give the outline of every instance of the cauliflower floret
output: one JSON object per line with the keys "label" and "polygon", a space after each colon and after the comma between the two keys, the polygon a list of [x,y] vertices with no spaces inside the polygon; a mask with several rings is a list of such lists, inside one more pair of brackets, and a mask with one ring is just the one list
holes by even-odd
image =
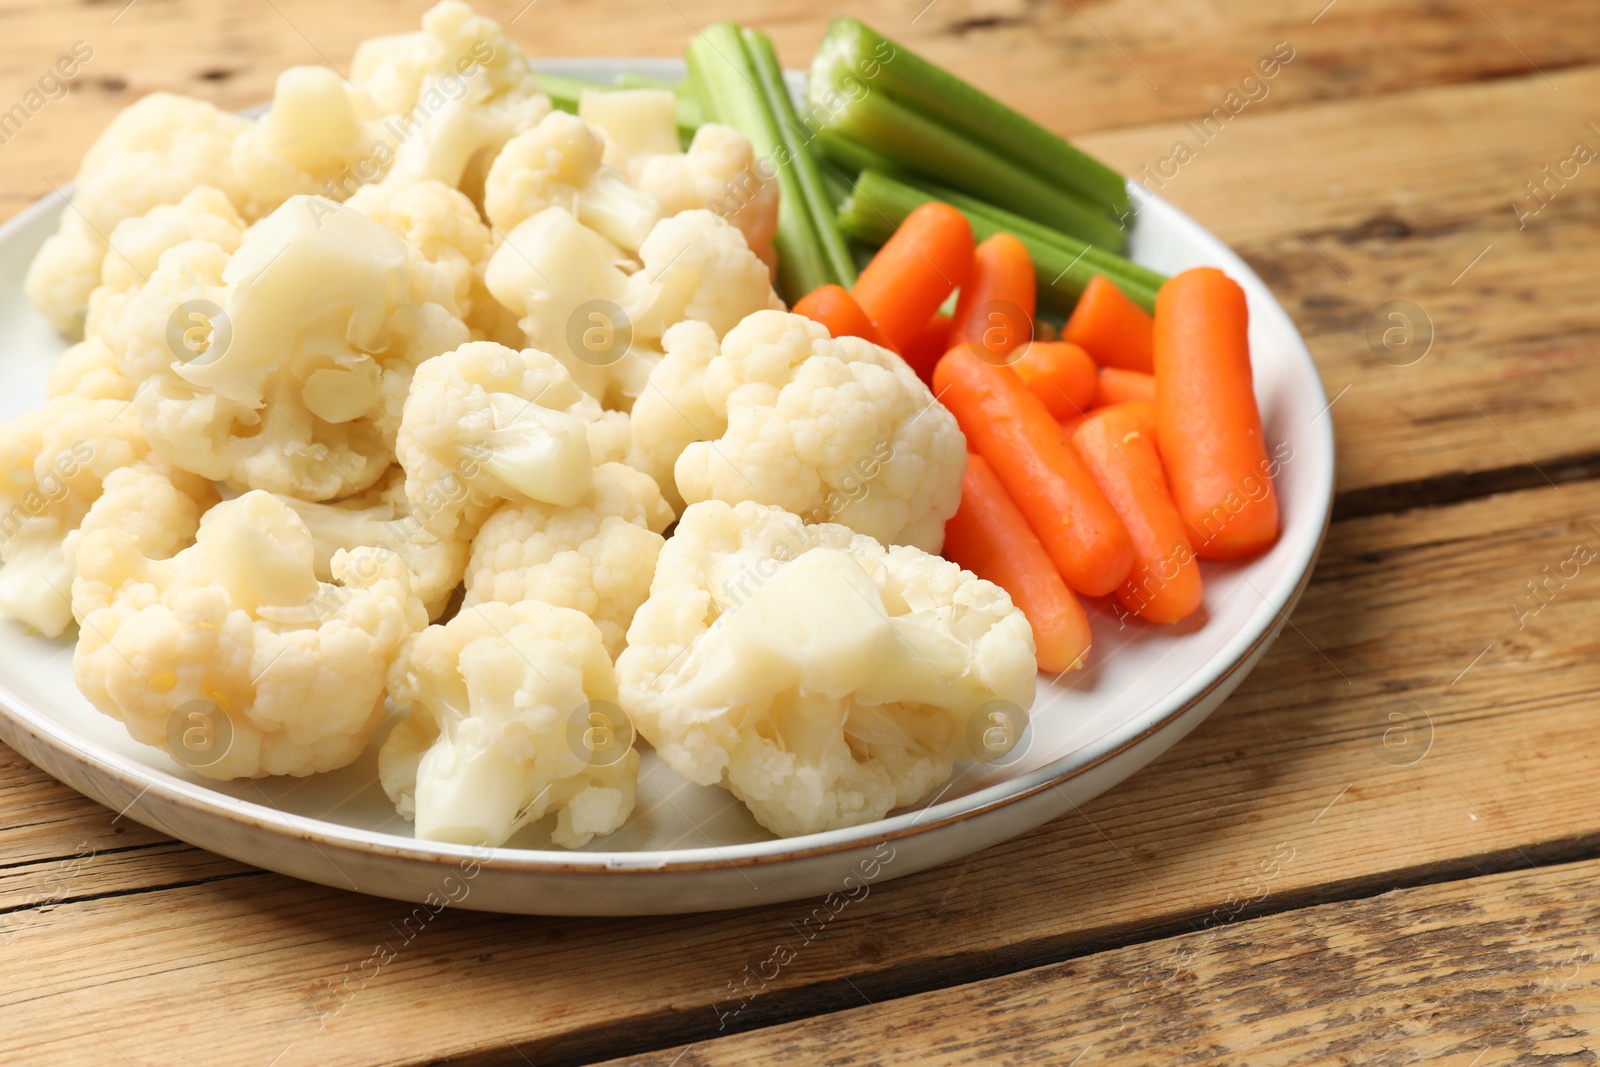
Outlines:
{"label": "cauliflower floret", "polygon": [[349,171],[354,162],[380,159],[386,132],[361,114],[368,105],[357,88],[328,68],[305,66],[286,69],[278,76],[271,107],[234,143],[233,166],[240,186],[239,207],[248,218],[258,219],[272,212],[292,196],[318,193],[342,200],[347,195],[336,179]]}
{"label": "cauliflower floret", "polygon": [[653,477],[675,514],[683,512],[684,501],[677,488],[674,470],[679,456],[691,442],[714,439],[726,430],[726,420],[717,414],[705,398],[705,370],[721,351],[716,333],[706,323],[689,320],[670,327],[663,338],[664,357],[651,372],[646,389],[640,394],[631,411],[632,445],[627,463]]}
{"label": "cauliflower floret", "polygon": [[619,249],[560,207],[550,207],[515,227],[492,256],[484,279],[493,297],[516,317],[527,346],[556,355],[584,391],[605,402],[618,366],[637,358],[621,303],[628,278],[618,265],[627,261]]}
{"label": "cauliflower floret", "polygon": [[599,626],[608,654],[618,655],[635,612],[646,597],[664,539],[660,535],[674,518],[653,479],[623,464],[612,463],[596,467],[593,482],[583,500],[570,508],[537,503],[504,506],[490,517],[473,543],[467,574],[466,607],[489,602],[513,603],[532,599],[581,611]]}
{"label": "cauliflower floret", "polygon": [[640,172],[647,160],[662,154],[681,154],[676,96],[670,91],[662,89],[584,89],[579,96],[578,116],[604,138],[603,162],[621,172],[628,181],[637,185]]}
{"label": "cauliflower floret", "polygon": [[551,355],[532,349],[518,351],[490,342],[472,342],[420,366],[404,409],[397,447],[398,460],[406,472],[406,492],[413,511],[428,528],[443,537],[470,536],[501,501],[541,501],[565,507],[577,504],[589,489],[595,464],[624,459],[630,446],[627,416],[601,410]]}
{"label": "cauliflower floret", "polygon": [[651,594],[634,619],[618,668],[622,706],[668,766],[697,785],[723,785],[747,805],[761,826],[785,837],[863,824],[916,801],[949,777],[955,760],[1010,751],[984,734],[997,700],[1012,712],[1005,719],[1015,725],[1032,705],[1036,683],[1034,642],[1028,622],[1002,589],[915,547],[885,547],[840,525],[807,526],[777,507],[711,502],[690,505],[661,554]]}
{"label": "cauliflower floret", "polygon": [[247,225],[221,190],[201,185],[175,204],[158,205],[143,215],[123,220],[114,230],[101,269],[101,283],[90,296],[85,332],[86,338],[100,338],[114,353],[126,346],[126,325],[121,314],[156,268],[165,251],[187,241],[208,241],[230,254],[236,250]]}
{"label": "cauliflower floret", "polygon": [[656,198],[666,216],[704,208],[741,231],[750,250],[767,266],[770,276],[778,261],[773,242],[778,226],[779,188],[775,180],[762,180],[750,140],[736,130],[718,123],[699,127],[688,151],[656,155],[644,160],[635,179],[640,188]]}
{"label": "cauliflower floret", "polygon": [[134,740],[167,750],[196,773],[218,780],[273,775],[303,776],[344,767],[361,755],[383,713],[386,673],[403,641],[424,628],[428,620],[401,559],[379,548],[335,555],[331,569],[342,585],[325,585],[315,578],[313,538],[293,511],[267,493],[253,492],[214,507],[203,517],[195,544],[165,561],[151,561],[131,534],[114,528],[89,532],[78,545],[74,606],[82,613],[81,636],[74,662],[77,685],[96,708],[125,724]]}
{"label": "cauliflower floret", "polygon": [[348,206],[381,224],[406,241],[412,251],[409,261],[413,301],[437,303],[470,324],[480,301],[492,301],[483,286],[482,277],[487,265],[492,237],[469,198],[442,182],[428,180],[399,185],[383,184],[365,186],[347,201]]}
{"label": "cauliflower floret", "polygon": [[46,397],[52,399],[65,396],[74,396],[89,399],[131,401],[134,391],[132,384],[119,370],[116,355],[100,338],[92,336],[69,347],[52,366],[46,385]]}
{"label": "cauliflower floret", "polygon": [[582,387],[611,408],[629,411],[661,358],[662,339],[669,326],[689,318],[708,322],[719,337],[753,311],[782,306],[760,261],[745,247],[739,230],[721,225],[708,211],[687,212],[658,223],[640,248],[642,266],[630,276],[618,265],[625,262],[619,249],[556,206],[520,224],[491,259],[486,279],[492,294],[521,318],[529,344],[557,355]]}
{"label": "cauliflower floret", "polygon": [[240,490],[261,489],[315,501],[340,498],[370,487],[390,466],[403,405],[416,364],[464,343],[468,328],[445,307],[413,298],[410,245],[359,212],[319,197],[296,197],[251,229],[233,257],[209,241],[188,242],[169,250],[123,316],[130,323],[128,344],[118,359],[124,375],[141,386],[134,405],[153,447],[175,465]]}
{"label": "cauliflower floret", "polygon": [[84,157],[78,173],[71,207],[63,212],[59,231],[45,242],[29,269],[23,289],[31,302],[58,332],[72,339],[80,336],[90,295],[98,284],[109,237],[120,221],[147,213],[155,205],[176,203],[199,185],[212,185],[232,195],[237,189],[232,162],[233,144],[250,123],[203,101],[165,93],[152,93],[129,106],[116,117]]}
{"label": "cauliflower floret", "polygon": [[[141,555],[153,560],[167,560],[192,543],[203,515],[220,501],[214,484],[169,465],[156,456],[149,455],[135,463],[111,472],[105,477],[101,494],[88,511],[78,528],[66,538],[64,549],[70,570],[76,575],[76,556],[83,539],[98,529],[116,530],[131,538]],[[85,605],[96,603],[108,592],[91,582],[84,586]],[[81,590],[75,579],[68,590],[75,598]],[[74,618],[80,617],[74,606]]]}
{"label": "cauliflower floret", "polygon": [[446,626],[432,626],[409,642],[390,674],[390,688],[395,701],[411,710],[381,747],[379,761],[381,783],[401,814],[414,820],[417,839],[498,847],[525,825],[554,812],[558,816],[551,840],[572,849],[620,827],[633,809],[639,760],[631,734],[615,705],[616,677],[593,622],[576,611],[529,600],[515,605],[487,604],[461,613]]}
{"label": "cauliflower floret", "polygon": [[[470,546],[466,539],[436,536],[407,508],[397,508],[392,501],[394,493],[381,484],[361,496],[334,504],[311,503],[284,496],[278,498],[295,511],[308,529],[315,543],[315,568],[319,581],[332,582],[332,561],[339,552],[376,547],[395,553],[404,561],[411,576],[412,592],[423,602],[431,621],[443,615],[463,578]],[[404,477],[392,479],[397,486]]]}
{"label": "cauliflower floret", "polygon": [[676,487],[688,503],[711,499],[776,504],[813,522],[837,522],[889,544],[908,544],[936,553],[942,545],[944,524],[958,506],[966,460],[965,440],[954,419],[898,356],[858,338],[831,339],[823,326],[801,316],[767,310],[750,316],[724,338],[720,355],[707,364],[702,383],[706,402],[716,419],[715,438],[688,444],[675,462]]}
{"label": "cauliflower floret", "polygon": [[638,250],[660,217],[660,207],[654,198],[629,184],[621,172],[602,163],[605,141],[577,115],[553,111],[534,128],[513,138],[495,160],[489,173],[485,193],[485,211],[492,225],[507,233],[550,207],[560,207],[626,252]]}
{"label": "cauliflower floret", "polygon": [[0,570],[0,611],[51,637],[59,636],[73,623],[71,593],[73,574],[64,543],[101,496],[106,476],[143,458],[150,450],[126,402],[69,396],[56,399],[0,428]]}
{"label": "cauliflower floret", "polygon": [[384,128],[399,146],[386,181],[437,179],[459,187],[480,205],[489,164],[511,138],[533,127],[549,113],[551,105],[523,55],[493,20],[475,13],[466,4],[447,0],[425,13],[421,32],[370,39],[358,46],[351,75],[386,118]]}

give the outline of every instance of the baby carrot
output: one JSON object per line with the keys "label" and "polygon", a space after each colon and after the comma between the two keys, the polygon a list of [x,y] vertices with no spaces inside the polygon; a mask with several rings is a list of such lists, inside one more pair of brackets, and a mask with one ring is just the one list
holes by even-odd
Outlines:
{"label": "baby carrot", "polygon": [[1198,563],[1168,489],[1151,427],[1154,415],[1146,404],[1127,404],[1108,406],[1090,415],[1072,436],[1073,444],[1129,532],[1137,558],[1129,578],[1116,590],[1116,598],[1130,610],[1156,623],[1175,623],[1193,613],[1201,605],[1202,585]]}
{"label": "baby carrot", "polygon": [[1105,275],[1096,275],[1088,283],[1063,330],[1062,339],[1081,345],[1101,366],[1150,373],[1153,367],[1152,317],[1129,298]]}
{"label": "baby carrot", "polygon": [[901,353],[903,359],[907,362],[923,381],[931,384],[934,369],[939,359],[950,347],[952,317],[942,312],[931,317],[919,330],[915,338]]}
{"label": "baby carrot", "polygon": [[1155,380],[1153,375],[1110,366],[1099,369],[1092,406],[1097,408],[1115,404],[1134,402],[1149,404],[1155,403]]}
{"label": "baby carrot", "polygon": [[944,203],[930,202],[915,208],[862,272],[851,292],[856,301],[898,351],[904,351],[952,292],[966,283],[972,268],[974,248],[972,228],[960,211]]}
{"label": "baby carrot", "polygon": [[956,418],[970,446],[987,461],[1040,540],[1069,587],[1086,595],[1104,595],[1119,587],[1131,571],[1135,554],[1126,529],[1044,405],[1011,370],[986,363],[970,346],[957,345],[940,360],[934,375],[934,392]]}
{"label": "baby carrot", "polygon": [[1154,339],[1159,448],[1176,505],[1197,554],[1204,559],[1225,560],[1249,555],[1273,543],[1279,530],[1279,509],[1270,476],[1261,420],[1254,393],[1248,341],[1248,312],[1244,291],[1218,269],[1198,268],[1181,273],[1162,286],[1157,298]]}
{"label": "baby carrot", "polygon": [[1008,354],[1032,340],[1036,298],[1036,283],[1034,267],[1026,247],[1016,236],[1002,232],[992,236],[976,247],[971,276],[961,289],[952,324],[952,334],[956,341],[972,345],[996,364],[1009,363]]}
{"label": "baby carrot", "polygon": [[1078,345],[1062,342],[1033,342],[1025,347],[1011,367],[1056,419],[1061,420],[1086,412],[1092,407],[1097,387],[1097,373],[1093,361]]}
{"label": "baby carrot", "polygon": [[847,290],[838,285],[830,284],[814,290],[799,301],[793,309],[794,313],[807,317],[825,326],[833,337],[851,336],[861,338],[883,347],[892,348]]}
{"label": "baby carrot", "polygon": [[959,509],[946,525],[944,556],[1005,590],[1028,619],[1034,634],[1039,669],[1055,673],[1082,666],[1091,642],[1090,626],[1084,609],[1062,579],[1040,541],[983,457],[970,455]]}

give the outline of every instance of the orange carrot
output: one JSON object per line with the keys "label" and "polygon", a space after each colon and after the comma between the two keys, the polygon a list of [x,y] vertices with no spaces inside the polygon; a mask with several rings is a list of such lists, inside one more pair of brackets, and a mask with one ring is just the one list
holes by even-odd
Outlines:
{"label": "orange carrot", "polygon": [[1092,406],[1097,408],[1115,404],[1135,402],[1150,404],[1155,403],[1155,380],[1153,375],[1114,367],[1104,367],[1099,370]]}
{"label": "orange carrot", "polygon": [[914,340],[900,354],[924,382],[931,383],[934,369],[939,359],[950,348],[951,316],[941,313],[934,315],[922,326]]}
{"label": "orange carrot", "polygon": [[1039,669],[1055,673],[1082,666],[1092,639],[1085,611],[1062,579],[1040,541],[982,456],[970,455],[959,509],[946,525],[944,556],[1005,590],[1028,619],[1033,630]]}
{"label": "orange carrot", "polygon": [[856,301],[898,351],[905,351],[922,328],[954,290],[966,284],[972,268],[974,248],[971,226],[960,211],[944,203],[928,202],[914,209],[861,273],[851,291]]}
{"label": "orange carrot", "polygon": [[1031,258],[1025,245],[1013,235],[1001,232],[976,247],[971,276],[961,288],[952,326],[954,340],[971,345],[995,364],[1009,363],[1008,354],[1032,340],[1036,298],[1036,278]]}
{"label": "orange carrot", "polygon": [[1149,373],[1153,369],[1152,317],[1129,298],[1105,275],[1095,275],[1088,283],[1063,330],[1062,339],[1080,345],[1102,366]]}
{"label": "orange carrot", "polygon": [[1273,543],[1279,531],[1279,511],[1253,386],[1248,339],[1248,310],[1243,290],[1218,269],[1198,268],[1180,273],[1163,285],[1157,296],[1154,339],[1159,449],[1178,511],[1197,554],[1203,559],[1224,560],[1250,555]]}
{"label": "orange carrot", "polygon": [[1111,405],[1092,414],[1073,435],[1073,444],[1128,530],[1137,556],[1133,571],[1116,592],[1117,599],[1130,610],[1151,621],[1172,624],[1192,614],[1201,605],[1202,585],[1198,562],[1168,489],[1151,426],[1155,414],[1146,404]]}
{"label": "orange carrot", "polygon": [[990,365],[968,346],[957,345],[940,360],[934,375],[935,393],[956,418],[972,449],[984,457],[1028,522],[1069,587],[1086,595],[1103,595],[1119,587],[1131,571],[1134,555],[1130,538],[1117,515],[1041,400],[1009,369]]}
{"label": "orange carrot", "polygon": [[1097,384],[1097,373],[1094,363],[1083,349],[1074,344],[1062,342],[1034,342],[1024,347],[1011,367],[1044,404],[1054,418],[1061,420],[1085,413],[1092,407]]}
{"label": "orange carrot", "polygon": [[831,284],[819,288],[804,297],[793,307],[793,312],[811,319],[825,326],[833,337],[852,336],[894,350],[846,289]]}

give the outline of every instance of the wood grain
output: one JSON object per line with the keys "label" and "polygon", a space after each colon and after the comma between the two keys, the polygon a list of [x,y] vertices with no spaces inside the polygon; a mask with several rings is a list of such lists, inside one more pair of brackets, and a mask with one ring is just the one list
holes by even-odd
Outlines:
{"label": "wood grain", "polygon": [[[576,1063],[814,1014],[967,982],[1198,926],[1213,909],[1257,896],[1244,913],[1274,912],[1384,889],[1592,855],[1600,848],[1600,742],[1587,727],[1600,678],[1600,560],[1584,566],[1536,612],[1511,608],[1546,565],[1556,570],[1580,542],[1600,550],[1600,533],[1587,523],[1600,507],[1600,484],[1584,484],[1336,524],[1317,576],[1289,630],[1235,697],[1175,752],[1079,813],[950,867],[878,887],[827,925],[743,1010],[728,988],[794,938],[812,903],[718,915],[639,920],[530,920],[446,912],[407,944],[398,930],[409,908],[258,875],[107,897],[116,883],[97,858],[82,869],[94,893],[69,892],[10,934],[0,982],[0,1056],[21,1046],[59,1060],[104,1055],[103,1033],[134,1062],[174,1055],[168,1018],[200,987],[230,1005],[226,1029],[193,1028],[184,1047],[196,1062],[257,1064],[292,1042],[280,1066],[318,1062],[382,1033],[385,1062],[506,1062],[513,1044],[536,1063]],[[334,990],[385,942],[397,957],[342,1001]],[[1294,854],[1263,887],[1259,867],[1283,846]],[[58,988],[87,1022],[64,1026]],[[114,938],[116,953],[84,950]],[[182,855],[159,860],[181,872]]]}
{"label": "wood grain", "polygon": [[858,1003],[849,1011],[615,1062],[616,1067],[731,1067],[742,1064],[799,1063],[847,1067],[871,1064],[1231,1064],[1423,1063],[1459,1067],[1481,1064],[1591,1062],[1600,1036],[1600,903],[1591,892],[1600,864],[1594,861],[1415,888],[1248,921],[1221,917],[1203,930],[903,1000]]}

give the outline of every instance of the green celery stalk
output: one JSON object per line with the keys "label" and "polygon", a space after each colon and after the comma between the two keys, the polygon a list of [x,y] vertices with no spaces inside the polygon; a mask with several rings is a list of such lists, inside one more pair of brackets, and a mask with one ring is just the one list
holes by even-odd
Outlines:
{"label": "green celery stalk", "polygon": [[853,77],[952,131],[960,133],[1048,179],[1068,187],[1116,219],[1128,209],[1128,195],[1123,177],[1056,135],[963,80],[883,36],[854,18],[838,18],[829,26],[813,62],[811,84],[840,88],[846,77]]}
{"label": "green celery stalk", "polygon": [[776,117],[771,113],[737,24],[725,22],[710,25],[692,40],[685,53],[690,75],[707,119],[733,127],[750,139],[758,160],[775,169],[780,191],[779,219],[775,243],[778,254],[778,286],[790,304],[832,280],[828,259],[811,225],[796,170],[780,161],[779,148],[787,155]]}
{"label": "green celery stalk", "polygon": [[770,37],[758,30],[744,29],[742,34],[762,91],[788,151],[789,165],[794,171],[812,231],[819,240],[831,274],[831,281],[847,288],[854,284],[857,275],[853,259],[838,225],[833,202],[828,194],[820,168],[812,149],[810,132],[801,125],[784,79],[782,69]]}
{"label": "green celery stalk", "polygon": [[[1056,311],[1069,312],[1094,274],[1104,274],[1144,309],[1153,311],[1156,293],[1165,277],[1059,233],[1051,240],[1043,240],[1035,231],[1014,233],[1028,249],[1035,268],[1041,305]],[[839,209],[839,225],[850,238],[881,246],[916,207],[939,198],[869,169],[859,176],[852,196]],[[980,242],[999,232],[1014,232],[989,215],[962,209]]]}
{"label": "green celery stalk", "polygon": [[[961,191],[1061,230],[1075,230],[1097,215],[1105,217],[1099,206],[961,134],[891,99],[886,93],[866,90],[853,98],[841,91],[828,114],[825,128],[835,135],[868,146],[894,162],[899,169],[951,185]],[[826,106],[813,79],[810,90],[813,116]]]}
{"label": "green celery stalk", "polygon": [[535,71],[541,89],[550,97],[553,107],[557,110],[576,114],[581,94],[584,89],[602,89],[607,87],[601,83],[593,82],[545,71]]}
{"label": "green celery stalk", "polygon": [[843,168],[824,158],[821,162],[821,171],[824,184],[830,200],[835,208],[834,219],[837,224],[837,206],[847,198],[853,188],[855,176],[859,171]]}
{"label": "green celery stalk", "polygon": [[1125,245],[1125,233],[1121,225],[1094,211],[1083,211],[1073,225],[1057,227],[1046,226],[1032,219],[989,204],[982,200],[947,186],[907,172],[881,153],[830,131],[826,131],[817,138],[823,154],[829,159],[856,171],[875,170],[965,210],[984,211],[1005,219],[1008,225],[1019,221],[1044,234],[1061,233],[1112,252],[1119,252]]}

